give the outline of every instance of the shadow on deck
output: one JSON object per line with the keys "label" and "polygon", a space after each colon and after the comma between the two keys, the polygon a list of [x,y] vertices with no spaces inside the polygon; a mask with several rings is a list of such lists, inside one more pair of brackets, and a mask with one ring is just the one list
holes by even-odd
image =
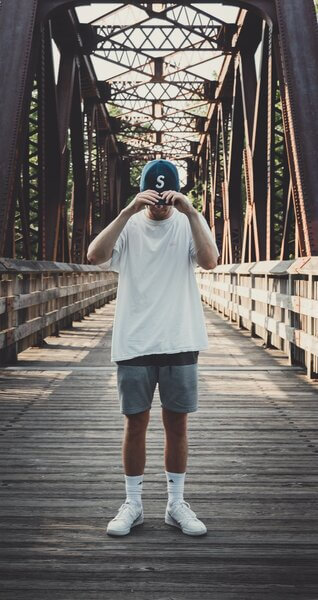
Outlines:
{"label": "shadow on deck", "polygon": [[0,491],[1,581],[0,598],[8,600],[79,600],[126,599],[134,596],[140,600],[263,600],[318,599],[317,548],[318,425],[317,384],[308,381],[300,370],[288,367],[286,359],[278,350],[265,350],[246,333],[236,330],[208,308],[205,312],[211,343],[209,351],[200,353],[200,410],[189,416],[189,456],[185,492],[186,499],[208,528],[208,535],[201,538],[190,538],[164,524],[166,489],[163,461],[163,438],[158,390],[155,395],[147,438],[147,462],[144,486],[145,523],[120,540],[105,535],[106,525],[125,498],[121,462],[122,416],[119,412],[116,387],[116,366],[110,362],[111,329],[115,303],[111,302],[57,337],[47,338],[45,348],[31,348],[20,354],[17,367],[1,368],[1,481]]}

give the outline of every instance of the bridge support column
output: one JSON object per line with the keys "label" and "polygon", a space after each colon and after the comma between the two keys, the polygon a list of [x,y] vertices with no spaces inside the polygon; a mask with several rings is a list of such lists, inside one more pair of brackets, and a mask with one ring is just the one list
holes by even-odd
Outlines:
{"label": "bridge support column", "polygon": [[318,103],[318,71],[317,67],[318,45],[318,35],[316,17],[312,0],[275,0],[277,13],[278,27],[278,38],[283,74],[281,89],[284,110],[285,130],[287,134],[287,148],[293,183],[295,210],[299,229],[301,250],[301,255],[318,255],[318,149],[318,121],[316,117],[316,111]]}
{"label": "bridge support column", "polygon": [[30,0],[23,2],[16,0],[2,0],[0,7],[0,79],[3,91],[0,97],[0,129],[1,133],[0,144],[0,255],[11,254],[14,246],[13,231],[8,231],[9,221],[12,225],[12,208],[17,190],[17,166],[20,162],[23,145],[23,131],[22,123],[26,123],[27,105],[27,99],[29,95],[26,91],[31,84],[30,72],[31,68],[30,63],[32,38],[34,47],[34,41],[33,34],[38,0]]}

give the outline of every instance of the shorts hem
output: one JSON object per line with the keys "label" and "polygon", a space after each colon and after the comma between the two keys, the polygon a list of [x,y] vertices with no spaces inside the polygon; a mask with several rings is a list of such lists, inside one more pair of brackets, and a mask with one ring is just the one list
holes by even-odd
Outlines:
{"label": "shorts hem", "polygon": [[121,414],[129,416],[128,415],[138,414],[144,412],[148,410],[151,410],[151,407],[147,407],[140,410],[134,411],[129,411],[127,412],[121,409],[120,412]]}
{"label": "shorts hem", "polygon": [[184,414],[188,413],[197,412],[199,408],[199,407],[192,408],[187,410],[176,410],[173,408],[166,406],[162,404],[161,403],[161,408],[164,408],[172,412],[180,413],[184,413]]}

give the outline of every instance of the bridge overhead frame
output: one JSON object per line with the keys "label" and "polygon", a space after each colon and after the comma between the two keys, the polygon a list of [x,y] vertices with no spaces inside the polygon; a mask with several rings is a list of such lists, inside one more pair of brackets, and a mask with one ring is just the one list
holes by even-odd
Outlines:
{"label": "bridge overhead frame", "polygon": [[[193,185],[203,190],[203,211],[222,249],[222,263],[305,257],[318,254],[318,120],[315,113],[318,102],[318,35],[313,0],[279,0],[239,0],[235,3],[241,8],[236,30],[224,27],[218,31],[217,42],[225,55],[217,86],[212,84],[208,75],[205,86],[209,105],[207,114],[195,122],[199,140],[184,157],[188,166],[187,192]],[[131,160],[117,121],[110,117],[105,104],[110,99],[108,87],[97,81],[90,57],[96,46],[94,30],[80,25],[73,7],[89,2],[58,0],[7,0],[2,3],[0,11],[0,76],[5,93],[0,97],[0,114],[2,137],[0,143],[0,255],[84,263],[87,247],[93,237],[116,216],[125,203],[130,192],[129,175]],[[57,82],[55,78],[52,50],[52,38],[60,49],[61,57]],[[172,7],[191,6],[188,2],[162,3],[161,19],[167,18]],[[131,3],[143,8],[151,19],[153,15],[151,3]],[[258,48],[261,56],[259,74],[256,70],[254,55]],[[71,167],[74,184],[72,194],[68,188],[68,174]],[[153,158],[148,146],[148,157]]]}

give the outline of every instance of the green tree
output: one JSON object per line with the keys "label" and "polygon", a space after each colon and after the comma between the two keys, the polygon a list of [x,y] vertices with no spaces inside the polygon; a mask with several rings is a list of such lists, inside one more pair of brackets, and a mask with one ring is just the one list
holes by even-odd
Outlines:
{"label": "green tree", "polygon": [[197,181],[187,195],[187,196],[194,207],[198,212],[202,212],[203,202],[203,186],[201,181]]}

